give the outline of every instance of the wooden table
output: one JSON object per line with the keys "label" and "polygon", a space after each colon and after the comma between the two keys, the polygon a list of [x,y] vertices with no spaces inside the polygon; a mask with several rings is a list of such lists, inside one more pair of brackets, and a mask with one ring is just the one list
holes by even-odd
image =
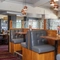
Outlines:
{"label": "wooden table", "polygon": [[39,37],[44,38],[48,40],[52,40],[55,41],[55,46],[54,44],[55,48],[55,60],[56,60],[57,51],[58,47],[58,42],[60,39],[60,37],[56,36],[55,37],[49,36],[41,36]]}

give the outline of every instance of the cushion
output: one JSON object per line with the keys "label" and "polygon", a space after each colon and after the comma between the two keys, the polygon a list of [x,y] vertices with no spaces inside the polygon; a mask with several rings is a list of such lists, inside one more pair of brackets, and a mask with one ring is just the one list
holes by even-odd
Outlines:
{"label": "cushion", "polygon": [[26,48],[26,42],[22,42],[21,45]]}
{"label": "cushion", "polygon": [[60,60],[60,54],[59,54],[56,56],[57,60]]}
{"label": "cushion", "polygon": [[11,43],[12,42],[17,44],[23,42],[23,38],[19,38],[21,39],[12,39]]}
{"label": "cushion", "polygon": [[38,46],[34,46],[33,45],[32,50],[38,53],[42,53],[52,51],[54,50],[54,47],[50,45],[42,45]]}

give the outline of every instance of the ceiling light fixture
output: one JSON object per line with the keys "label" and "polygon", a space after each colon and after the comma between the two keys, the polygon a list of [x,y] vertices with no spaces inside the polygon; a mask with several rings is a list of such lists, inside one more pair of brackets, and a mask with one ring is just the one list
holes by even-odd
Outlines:
{"label": "ceiling light fixture", "polygon": [[57,3],[55,3],[54,8],[54,10],[58,10],[59,6]]}
{"label": "ceiling light fixture", "polygon": [[57,11],[59,7],[58,2],[56,2],[60,0],[51,0],[50,5],[52,5],[50,6],[54,8],[53,9]]}
{"label": "ceiling light fixture", "polygon": [[21,11],[22,14],[25,15],[26,15],[27,11],[28,6],[27,8],[26,4],[26,0],[25,1],[25,5]]}
{"label": "ceiling light fixture", "polygon": [[50,2],[50,4],[53,8],[54,5],[54,2],[52,2],[54,1]]}
{"label": "ceiling light fixture", "polygon": [[58,11],[58,8],[55,7],[54,10],[57,11]]}

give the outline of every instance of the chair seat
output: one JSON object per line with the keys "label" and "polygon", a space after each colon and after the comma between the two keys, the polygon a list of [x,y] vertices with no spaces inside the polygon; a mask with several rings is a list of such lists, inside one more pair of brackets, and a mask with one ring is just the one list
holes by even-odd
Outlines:
{"label": "chair seat", "polygon": [[56,56],[57,60],[60,60],[60,54],[59,54]]}
{"label": "chair seat", "polygon": [[26,48],[26,42],[22,42],[21,45]]}
{"label": "chair seat", "polygon": [[33,45],[32,50],[38,53],[42,53],[52,51],[55,49],[53,46],[49,45],[42,45],[38,46],[34,46]]}
{"label": "chair seat", "polygon": [[11,43],[12,42],[16,44],[23,42],[23,38],[19,38],[21,39],[12,39]]}

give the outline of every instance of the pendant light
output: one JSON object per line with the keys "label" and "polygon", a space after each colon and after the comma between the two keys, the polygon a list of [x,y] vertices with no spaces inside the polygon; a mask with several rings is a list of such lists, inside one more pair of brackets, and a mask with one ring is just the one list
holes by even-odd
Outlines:
{"label": "pendant light", "polygon": [[58,10],[59,6],[55,1],[54,8],[54,10]]}
{"label": "pendant light", "polygon": [[54,0],[51,0],[50,3],[50,4],[53,8],[54,4]]}
{"label": "pendant light", "polygon": [[58,2],[57,1],[59,0],[51,0],[50,4],[53,8],[53,9],[57,11],[59,7]]}
{"label": "pendant light", "polygon": [[49,4],[53,7],[54,6],[54,2],[52,2]]}
{"label": "pendant light", "polygon": [[26,0],[25,1],[25,5],[21,11],[22,14],[25,15],[26,15],[27,11]]}

